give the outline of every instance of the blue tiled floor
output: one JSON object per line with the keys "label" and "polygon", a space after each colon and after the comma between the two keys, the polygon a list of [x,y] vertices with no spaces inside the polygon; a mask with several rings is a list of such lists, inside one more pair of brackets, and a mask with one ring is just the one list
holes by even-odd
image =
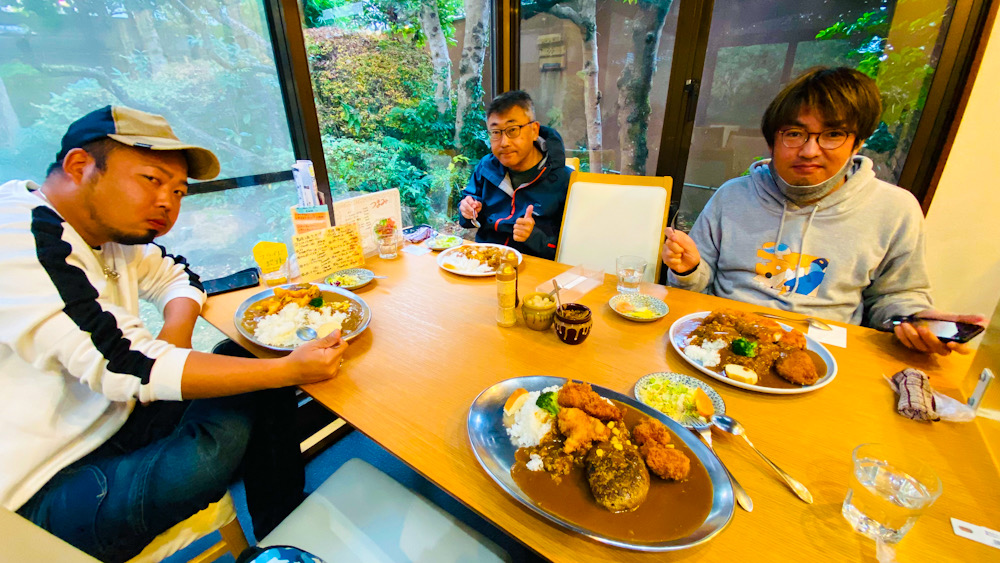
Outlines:
{"label": "blue tiled floor", "polygon": [[[376,467],[403,485],[423,496],[493,541],[507,552],[515,562],[529,562],[544,561],[524,546],[484,520],[446,493],[412,470],[388,452],[357,431],[349,434],[327,449],[309,463],[306,469],[306,492],[310,493],[320,486],[327,478],[349,459],[357,457]],[[252,533],[252,527],[241,485],[232,490],[239,519],[251,545],[255,543]],[[166,560],[171,563],[182,563],[218,541],[218,534],[211,534]],[[219,563],[231,563],[233,559],[228,556],[219,559]]]}

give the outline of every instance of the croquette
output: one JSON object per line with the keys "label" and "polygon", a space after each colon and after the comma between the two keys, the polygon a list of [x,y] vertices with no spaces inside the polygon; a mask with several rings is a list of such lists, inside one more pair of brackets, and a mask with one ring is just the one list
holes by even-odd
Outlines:
{"label": "croquette", "polygon": [[682,480],[688,476],[691,463],[687,455],[675,448],[666,446],[655,442],[649,442],[640,447],[640,452],[650,470],[663,479],[676,480]]}
{"label": "croquette", "polygon": [[775,370],[779,376],[793,383],[804,385],[810,385],[815,383],[819,378],[816,367],[811,358],[805,351],[794,349],[775,362]]}

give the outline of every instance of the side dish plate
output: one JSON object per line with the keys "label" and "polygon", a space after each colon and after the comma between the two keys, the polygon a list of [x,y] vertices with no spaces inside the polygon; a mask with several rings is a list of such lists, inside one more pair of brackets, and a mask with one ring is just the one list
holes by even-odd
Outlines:
{"label": "side dish plate", "polygon": [[525,506],[558,525],[603,543],[632,550],[651,552],[673,551],[701,544],[708,541],[726,527],[733,515],[734,503],[732,486],[719,461],[695,435],[665,415],[620,393],[594,385],[592,389],[603,397],[615,400],[662,422],[697,456],[709,474],[713,490],[712,504],[708,516],[695,531],[681,538],[657,543],[635,543],[607,537],[569,521],[539,505],[522,491],[511,475],[517,448],[512,445],[502,422],[504,403],[515,389],[523,388],[534,392],[553,385],[563,385],[568,381],[564,378],[547,376],[525,376],[506,380],[493,385],[482,392],[471,405],[468,418],[468,434],[475,455],[485,470],[501,488]]}
{"label": "side dish plate", "polygon": [[[681,333],[681,329],[687,326],[694,320],[700,320],[709,315],[711,311],[704,311],[687,315],[676,320],[670,327],[669,336],[671,344],[680,356],[697,370],[715,379],[736,387],[768,394],[799,394],[814,391],[831,383],[837,374],[837,362],[827,348],[809,336],[805,335],[807,344],[806,349],[815,353],[826,365],[826,374],[814,384],[791,388],[770,387],[745,383],[731,379],[722,374],[705,367],[688,357],[683,351],[683,345],[687,335]],[[785,330],[792,330],[790,326],[779,322],[778,324]]]}
{"label": "side dish plate", "polygon": [[[666,303],[659,299],[650,295],[636,293],[632,294],[617,294],[610,298],[609,305],[615,313],[629,320],[637,322],[654,322],[664,317],[669,312],[669,308]],[[635,312],[635,310],[647,309],[651,314],[644,316]],[[626,311],[621,310],[623,307]]]}
{"label": "side dish plate", "polygon": [[[374,279],[374,273],[370,270],[362,268],[351,268],[338,271],[326,278],[327,284],[351,291],[363,287],[369,283]],[[342,283],[338,285],[335,281],[336,276],[351,276],[357,278],[358,282],[351,284]]]}
{"label": "side dish plate", "polygon": [[[292,351],[295,347],[281,347],[264,344],[256,340],[251,332],[244,327],[243,322],[244,314],[249,307],[257,302],[274,295],[274,290],[272,288],[260,292],[248,298],[238,307],[234,315],[234,324],[240,334],[249,341],[260,347],[276,351]],[[357,304],[361,310],[362,317],[356,328],[343,336],[343,340],[350,340],[365,330],[371,321],[372,315],[371,309],[362,298],[350,291],[332,285],[316,283],[311,285],[316,285],[323,293],[336,293]],[[288,289],[300,284],[288,284],[279,287]]]}
{"label": "side dish plate", "polygon": [[460,250],[479,247],[493,247],[505,250],[513,251],[517,257],[518,265],[522,264],[523,256],[519,251],[503,245],[488,243],[476,243],[474,244],[462,245],[444,251],[439,254],[437,258],[437,262],[440,268],[448,272],[459,275],[473,277],[491,277],[495,275],[495,271],[491,270],[487,272],[477,271],[469,271],[459,270],[450,265],[450,259]]}
{"label": "side dish plate", "polygon": [[[724,415],[726,411],[724,400],[711,386],[694,377],[672,372],[654,372],[646,375],[639,379],[634,387],[633,393],[638,401],[655,409],[640,397],[640,393],[643,388],[654,383],[656,379],[667,380],[691,388],[701,388],[711,400],[715,414]],[[703,422],[695,416],[690,416],[680,420],[674,420],[687,428],[694,428],[700,425],[708,424],[710,422]]]}

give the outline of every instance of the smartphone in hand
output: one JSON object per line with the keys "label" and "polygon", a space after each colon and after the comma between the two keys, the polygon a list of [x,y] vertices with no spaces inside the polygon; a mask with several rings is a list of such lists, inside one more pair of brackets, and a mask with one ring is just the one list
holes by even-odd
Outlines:
{"label": "smartphone in hand", "polygon": [[915,315],[895,316],[886,321],[878,330],[892,332],[896,326],[905,323],[926,326],[940,341],[947,342],[966,343],[985,330],[981,325],[970,323],[922,317]]}
{"label": "smartphone in hand", "polygon": [[257,267],[252,267],[221,278],[203,281],[202,284],[208,296],[219,294],[255,286],[259,285],[259,271]]}

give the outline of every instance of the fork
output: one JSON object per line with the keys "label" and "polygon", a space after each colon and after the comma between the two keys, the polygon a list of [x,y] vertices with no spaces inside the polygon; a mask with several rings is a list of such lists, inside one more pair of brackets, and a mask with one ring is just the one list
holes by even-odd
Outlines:
{"label": "fork", "polygon": [[739,506],[748,512],[752,512],[753,508],[753,503],[749,496],[744,489],[731,473],[722,461],[715,450],[712,443],[711,424],[698,424],[689,428],[699,435],[718,460],[723,469],[733,485],[734,495]]}
{"label": "fork", "polygon": [[794,318],[762,312],[755,312],[756,315],[769,318],[790,321],[802,321],[806,322],[810,325],[822,330],[829,331],[833,329],[827,324],[817,319],[810,317],[798,318]]}

